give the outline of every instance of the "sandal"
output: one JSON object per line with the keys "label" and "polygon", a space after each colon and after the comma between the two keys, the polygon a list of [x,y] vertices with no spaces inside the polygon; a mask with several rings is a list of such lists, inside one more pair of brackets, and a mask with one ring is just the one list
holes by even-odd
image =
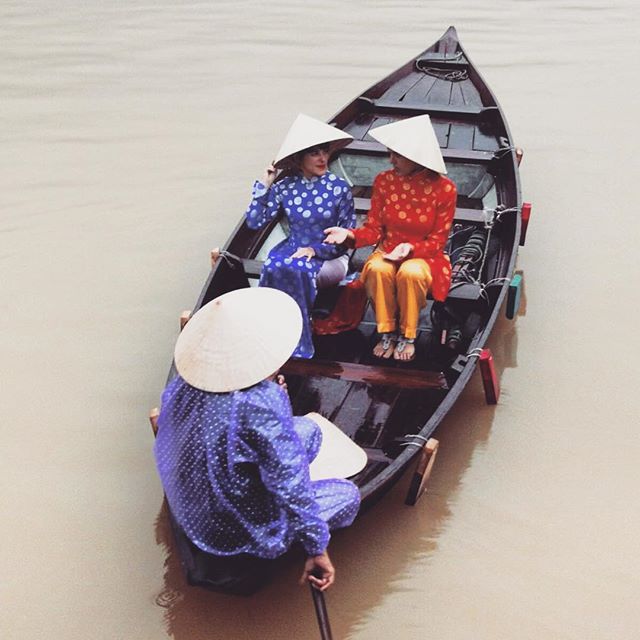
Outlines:
{"label": "sandal", "polygon": [[394,354],[397,337],[394,332],[380,334],[380,339],[373,349],[373,356],[384,359],[389,359]]}
{"label": "sandal", "polygon": [[[405,362],[411,362],[415,357],[415,339],[411,339],[401,336],[397,343],[393,354],[395,359]],[[410,345],[413,350],[409,355],[407,348]],[[407,352],[406,357],[402,356]]]}

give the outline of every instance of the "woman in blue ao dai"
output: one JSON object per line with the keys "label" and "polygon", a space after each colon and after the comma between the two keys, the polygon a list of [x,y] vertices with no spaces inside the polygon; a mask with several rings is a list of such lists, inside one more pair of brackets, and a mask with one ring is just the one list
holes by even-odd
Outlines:
{"label": "woman in blue ao dai", "polygon": [[311,314],[318,288],[337,284],[347,273],[348,261],[344,248],[324,243],[324,229],[330,226],[354,225],[356,220],[353,199],[349,185],[342,179],[328,171],[330,143],[321,143],[293,154],[292,163],[298,168],[295,174],[274,182],[277,169],[272,165],[268,167],[262,180],[255,183],[251,202],[246,213],[246,224],[253,229],[261,228],[274,218],[282,207],[289,224],[289,236],[272,249],[264,263],[259,285],[279,289],[293,297],[300,307],[303,319],[302,336],[292,356],[302,358],[311,358],[314,353]]}

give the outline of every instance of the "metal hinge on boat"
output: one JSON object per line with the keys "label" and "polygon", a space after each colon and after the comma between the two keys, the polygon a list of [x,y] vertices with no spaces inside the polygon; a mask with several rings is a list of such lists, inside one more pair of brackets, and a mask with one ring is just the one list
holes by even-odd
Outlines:
{"label": "metal hinge on boat", "polygon": [[465,354],[459,354],[450,366],[449,368],[457,374],[461,374],[463,370],[467,364],[469,360],[468,356]]}
{"label": "metal hinge on boat", "polygon": [[450,366],[450,371],[460,375],[470,360],[478,360],[480,370],[487,404],[497,404],[500,393],[500,387],[497,373],[495,367],[492,353],[489,348],[478,348],[470,350],[467,354],[459,354]]}

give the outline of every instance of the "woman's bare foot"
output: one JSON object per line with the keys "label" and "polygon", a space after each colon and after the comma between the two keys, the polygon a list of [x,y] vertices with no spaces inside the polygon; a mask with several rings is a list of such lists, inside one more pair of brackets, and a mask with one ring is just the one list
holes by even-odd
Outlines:
{"label": "woman's bare foot", "polygon": [[373,356],[384,359],[389,359],[393,355],[397,338],[394,333],[382,333],[379,342],[375,346],[373,350]]}
{"label": "woman's bare foot", "polygon": [[414,339],[409,339],[404,337],[400,337],[395,348],[393,355],[396,360],[408,362],[415,358],[415,348]]}

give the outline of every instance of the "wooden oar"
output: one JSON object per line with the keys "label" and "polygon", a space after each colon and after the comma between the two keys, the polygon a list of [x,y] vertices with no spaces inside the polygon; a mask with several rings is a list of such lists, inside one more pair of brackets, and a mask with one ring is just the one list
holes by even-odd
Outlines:
{"label": "wooden oar", "polygon": [[316,588],[310,583],[310,587],[321,637],[322,640],[332,640],[332,635],[325,601],[323,592]]}

